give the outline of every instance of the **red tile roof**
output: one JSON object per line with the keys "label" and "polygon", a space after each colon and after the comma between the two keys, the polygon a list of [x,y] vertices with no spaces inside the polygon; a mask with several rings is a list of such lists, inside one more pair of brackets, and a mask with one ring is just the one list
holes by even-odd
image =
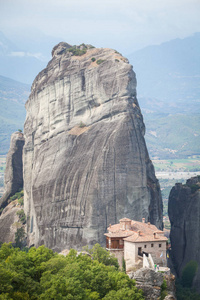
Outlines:
{"label": "red tile roof", "polygon": [[124,241],[135,242],[154,242],[167,241],[168,239],[164,236],[154,237],[154,235],[150,234],[152,235],[146,235],[142,233],[141,232],[139,236],[138,233],[134,233],[134,234],[126,238],[124,238]]}
{"label": "red tile roof", "polygon": [[126,230],[122,231],[121,229],[121,231],[114,233],[116,232],[110,233],[105,233],[104,235],[108,237],[119,237],[123,238],[124,236],[124,238],[129,236],[133,234],[133,232],[131,231],[124,231]]}
{"label": "red tile roof", "polygon": [[[124,241],[135,242],[149,242],[154,241],[152,242],[159,241],[167,241],[168,239],[164,236],[164,232],[158,229],[156,226],[149,223],[145,223],[131,220],[131,228],[129,229],[124,230],[120,229],[120,224],[111,225],[111,226],[107,228],[108,232],[109,233],[105,233],[106,236],[111,238],[113,237],[114,238],[118,237],[120,238],[124,238]],[[131,219],[124,218],[119,221],[121,222],[126,221]]]}

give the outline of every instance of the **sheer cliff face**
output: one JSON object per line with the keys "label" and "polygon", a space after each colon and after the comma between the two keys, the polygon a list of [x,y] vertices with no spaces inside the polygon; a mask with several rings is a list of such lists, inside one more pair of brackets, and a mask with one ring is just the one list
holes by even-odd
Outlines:
{"label": "sheer cliff face", "polygon": [[180,184],[176,184],[172,189],[170,193],[169,200],[169,206],[168,211],[171,224],[171,231],[170,235],[172,250],[170,255],[172,260],[173,265],[178,277],[180,277],[184,267],[188,262],[192,260],[197,261],[199,266],[198,268],[197,275],[194,279],[193,284],[197,289],[200,293],[200,284],[199,286],[200,278],[200,216],[200,177],[198,176],[192,178],[187,181],[185,185]]}
{"label": "sheer cliff face", "polygon": [[153,167],[148,155],[144,139],[144,126],[142,116],[136,97],[136,82],[135,75],[127,60],[114,50],[89,48],[84,55],[76,56],[68,51],[69,45],[65,43],[61,43],[52,50],[53,57],[46,68],[38,75],[33,83],[31,94],[26,104],[27,115],[24,130],[25,137],[24,156],[24,176],[25,210],[29,220],[29,243],[37,245],[44,244],[58,251],[70,247],[81,248],[84,244],[104,243],[104,233],[109,224],[117,223],[119,219],[125,216],[132,219],[141,220],[143,216],[158,227],[162,227],[162,204],[159,185],[155,176]]}

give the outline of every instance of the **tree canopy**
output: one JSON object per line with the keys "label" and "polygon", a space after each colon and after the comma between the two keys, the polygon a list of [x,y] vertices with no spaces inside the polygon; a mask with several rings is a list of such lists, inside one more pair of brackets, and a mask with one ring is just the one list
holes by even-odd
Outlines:
{"label": "tree canopy", "polygon": [[118,266],[114,258],[99,245],[95,245],[90,251],[90,256],[84,253],[79,254],[73,249],[70,250],[69,254],[65,257],[56,253],[49,249],[43,246],[30,248],[27,252],[22,251],[18,248],[13,248],[11,244],[3,244],[0,249],[0,299],[23,299],[27,300],[32,299],[56,299],[60,300],[64,299],[71,300],[97,300],[102,299],[109,300],[113,299],[132,300],[130,299],[143,300],[142,292],[135,287],[135,282],[122,272],[118,270]]}

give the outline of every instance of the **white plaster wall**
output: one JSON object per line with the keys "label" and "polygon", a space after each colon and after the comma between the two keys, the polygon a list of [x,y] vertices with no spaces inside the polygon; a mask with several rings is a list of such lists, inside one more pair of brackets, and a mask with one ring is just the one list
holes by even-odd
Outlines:
{"label": "white plaster wall", "polygon": [[126,264],[126,270],[128,270],[134,266],[135,264],[136,259],[135,255],[136,257],[135,248],[135,244],[130,242],[124,241],[124,257]]}
{"label": "white plaster wall", "polygon": [[[126,241],[124,241],[124,258],[126,262],[126,268],[127,270],[133,268],[137,263],[139,259],[138,256],[138,248],[141,247],[143,251],[151,254],[154,262],[155,264],[159,264],[161,266],[166,266],[166,242],[162,242],[154,241],[156,242],[137,243],[133,243]],[[160,257],[162,252],[163,253],[162,257]],[[151,244],[153,244],[153,247],[151,247]],[[161,247],[159,247],[159,244],[161,244]],[[146,249],[145,247],[146,244]]]}
{"label": "white plaster wall", "polygon": [[109,250],[111,254],[113,254],[118,260],[119,265],[122,270],[123,263],[124,253],[124,251],[122,250]]}
{"label": "white plaster wall", "polygon": [[[151,242],[140,244],[138,242],[138,247],[142,247],[142,251],[146,252],[151,254],[155,264],[160,264],[158,265],[165,266],[166,264],[166,242],[154,241],[152,242]],[[151,244],[153,244],[153,247],[151,247]],[[159,247],[159,244],[161,244],[161,247]],[[162,257],[160,257],[162,253],[163,253]],[[145,247],[146,244],[146,249]]]}

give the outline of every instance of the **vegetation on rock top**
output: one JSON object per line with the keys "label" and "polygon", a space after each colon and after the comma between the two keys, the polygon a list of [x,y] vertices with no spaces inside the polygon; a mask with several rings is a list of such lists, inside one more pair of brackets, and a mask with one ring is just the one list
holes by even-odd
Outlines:
{"label": "vegetation on rock top", "polygon": [[106,60],[100,59],[95,62],[98,64],[98,65],[104,62]]}
{"label": "vegetation on rock top", "polygon": [[67,52],[73,53],[71,54],[75,56],[80,56],[84,55],[87,51],[87,49],[90,49],[95,47],[91,45],[85,45],[83,42],[81,45],[77,46],[75,45],[71,47],[66,49],[66,53]]}

